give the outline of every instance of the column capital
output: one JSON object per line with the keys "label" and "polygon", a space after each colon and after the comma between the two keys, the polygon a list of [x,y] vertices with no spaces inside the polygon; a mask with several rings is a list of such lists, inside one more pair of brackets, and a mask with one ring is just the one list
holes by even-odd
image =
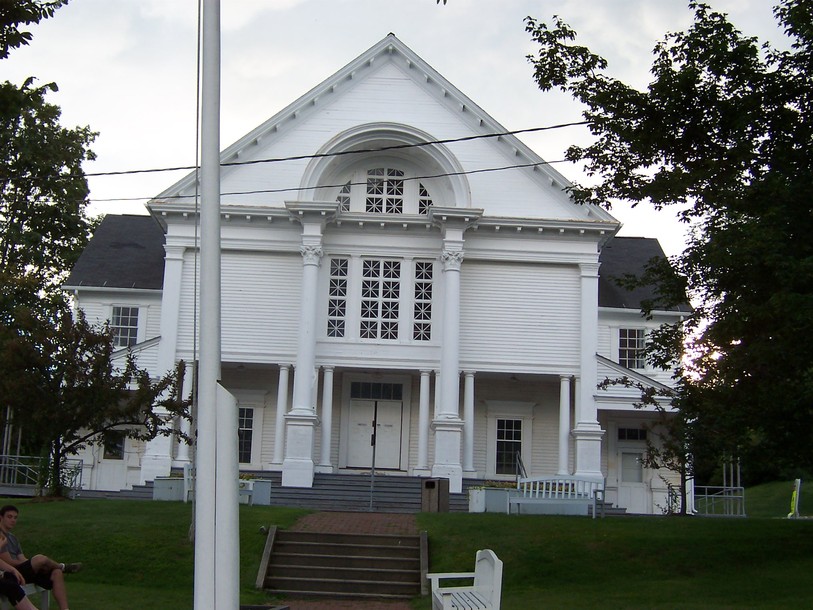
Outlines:
{"label": "column capital", "polygon": [[462,250],[458,250],[444,249],[441,254],[441,261],[443,265],[444,271],[449,270],[459,271],[462,265],[464,254]]}
{"label": "column capital", "polygon": [[306,265],[312,265],[319,266],[323,255],[323,248],[319,245],[302,245],[300,248],[300,252],[303,258],[303,263]]}
{"label": "column capital", "polygon": [[600,264],[599,262],[591,262],[587,263],[579,263],[579,267],[581,276],[589,278],[598,277]]}

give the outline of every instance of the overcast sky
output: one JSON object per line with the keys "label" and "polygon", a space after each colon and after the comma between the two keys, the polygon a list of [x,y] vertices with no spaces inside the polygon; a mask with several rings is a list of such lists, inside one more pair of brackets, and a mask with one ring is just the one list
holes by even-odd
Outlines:
{"label": "overcast sky", "polygon": [[[691,22],[686,0],[449,0],[446,6],[433,0],[222,0],[221,144],[224,148],[298,98],[391,32],[510,131],[579,120],[581,107],[561,93],[538,91],[526,55],[535,51],[523,24],[526,15],[548,21],[556,13],[578,31],[579,41],[610,61],[608,73],[638,87],[647,86],[652,48],[665,32],[683,29]],[[60,90],[47,98],[62,107],[64,126],[88,125],[100,134],[92,147],[99,159],[86,165],[87,173],[193,165],[195,158],[195,117],[197,0],[74,0],[35,28],[31,46],[16,50],[0,64],[0,78],[20,85],[27,76],[35,76],[41,84],[55,80]],[[91,213],[146,213],[144,202],[185,175],[176,173],[91,178]],[[610,211],[625,224],[621,234],[657,237],[669,255],[681,251],[683,229],[669,213],[617,205]],[[707,0],[716,10],[725,11],[744,33],[775,41],[782,39],[771,13],[772,0]],[[586,143],[587,133],[571,128],[522,137],[544,160],[559,160],[569,143]],[[585,181],[580,167],[559,164],[556,169],[572,180]]]}

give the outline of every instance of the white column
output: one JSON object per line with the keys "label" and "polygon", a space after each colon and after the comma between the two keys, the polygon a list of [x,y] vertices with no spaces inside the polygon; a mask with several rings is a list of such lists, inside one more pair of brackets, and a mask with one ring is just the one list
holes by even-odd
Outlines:
{"label": "white column", "polygon": [[432,371],[428,370],[420,370],[420,391],[419,408],[418,431],[418,443],[417,462],[413,474],[419,476],[429,474],[428,465],[428,440],[430,416],[429,414],[430,402],[430,384]]}
{"label": "white column", "polygon": [[180,312],[181,288],[184,259],[185,247],[176,245],[165,245],[164,275],[161,300],[160,341],[157,362],[159,373],[164,374],[172,369],[175,362]]}
{"label": "white column", "polygon": [[463,423],[459,415],[459,336],[460,270],[463,258],[462,239],[458,240],[444,240],[444,249],[441,256],[443,271],[444,301],[440,377],[440,399],[436,416],[433,425],[435,436],[435,452],[432,475],[449,479],[450,492],[457,493],[462,491],[461,439]]}
{"label": "white column", "polygon": [[272,465],[277,467],[275,470],[281,469],[284,456],[285,418],[288,408],[288,399],[289,379],[291,364],[281,364],[279,369],[278,389],[276,407],[273,459]]}
{"label": "white column", "polygon": [[474,383],[475,373],[471,371],[464,371],[464,383],[463,416],[464,423],[463,430],[463,467],[464,475],[473,478],[477,476],[474,467]]}
{"label": "white column", "polygon": [[[184,377],[182,391],[182,398],[187,399],[192,396],[194,385],[194,364],[185,363]],[[191,447],[187,442],[180,440],[176,449],[176,457],[175,462],[180,468],[186,464],[191,462]],[[180,429],[187,437],[191,437],[192,431],[192,422],[187,419],[180,420]]]}
{"label": "white column", "polygon": [[[160,330],[161,336],[157,358],[157,368],[160,375],[168,374],[174,367],[177,342],[181,287],[184,247],[167,245],[165,249],[164,276],[162,295]],[[145,451],[141,461],[140,484],[156,479],[156,477],[169,476],[172,464],[173,439],[165,436],[158,436],[146,443]],[[155,412],[164,416],[168,415],[167,409],[159,408]]]}
{"label": "white column", "polygon": [[314,430],[317,418],[312,395],[314,385],[313,376],[315,362],[318,271],[323,252],[321,246],[315,243],[304,243],[300,249],[303,259],[303,275],[300,307],[301,315],[299,330],[298,351],[294,379],[292,410],[286,415],[286,432],[285,455],[283,466],[282,486],[294,487],[312,487],[314,470],[313,452],[314,448]]}
{"label": "white column", "polygon": [[558,475],[569,475],[569,462],[570,422],[570,412],[571,394],[570,390],[571,380],[569,376],[561,375],[560,380],[559,413],[559,430],[558,439],[559,443],[558,460]]}
{"label": "white column", "polygon": [[317,470],[319,472],[333,472],[333,467],[331,462],[332,424],[333,398],[333,379],[334,367],[330,366],[325,366],[323,370],[322,414],[321,421],[322,430],[321,443],[321,458]]}
{"label": "white column", "polygon": [[581,334],[580,349],[580,378],[579,399],[576,404],[576,421],[573,433],[575,439],[576,475],[592,478],[598,481],[603,479],[601,468],[601,440],[604,433],[597,420],[597,409],[595,401],[595,394],[597,382],[597,363],[596,359],[598,326],[598,263],[580,264],[581,284],[580,313]]}

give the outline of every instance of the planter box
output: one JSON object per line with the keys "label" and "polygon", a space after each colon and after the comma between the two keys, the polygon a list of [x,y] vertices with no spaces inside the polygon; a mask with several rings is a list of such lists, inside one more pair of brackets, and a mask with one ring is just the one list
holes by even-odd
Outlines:
{"label": "planter box", "polygon": [[183,501],[184,479],[176,477],[157,477],[154,479],[153,494],[153,500],[160,501]]}
{"label": "planter box", "polygon": [[487,512],[506,513],[508,504],[508,495],[517,490],[506,488],[474,488],[469,490],[469,512]]}
{"label": "planter box", "polygon": [[253,482],[253,503],[256,505],[270,505],[271,501],[271,495],[272,481],[268,479],[255,479]]}

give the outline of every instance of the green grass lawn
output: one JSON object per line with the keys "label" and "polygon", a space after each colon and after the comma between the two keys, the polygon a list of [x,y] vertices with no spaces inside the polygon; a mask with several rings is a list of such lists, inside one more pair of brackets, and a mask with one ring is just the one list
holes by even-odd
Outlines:
{"label": "green grass lawn", "polygon": [[[747,519],[635,517],[592,520],[580,517],[509,516],[494,514],[419,514],[419,525],[429,533],[431,571],[469,571],[478,548],[492,548],[505,563],[502,609],[565,608],[780,608],[813,607],[813,587],[808,585],[813,568],[813,520],[786,520],[790,483],[777,483],[747,491],[748,515],[760,514]],[[188,538],[192,504],[169,502],[81,500],[56,502],[16,502],[22,512],[17,530],[27,554],[44,553],[60,560],[84,562],[83,572],[68,576],[71,606],[85,610],[192,609],[193,571],[193,547]],[[240,506],[241,604],[258,604],[272,600],[253,587],[265,539],[259,532],[260,525],[289,526],[306,511],[255,506]],[[429,609],[428,599],[413,601],[415,610]],[[802,513],[812,505],[806,492],[802,495]]]}

